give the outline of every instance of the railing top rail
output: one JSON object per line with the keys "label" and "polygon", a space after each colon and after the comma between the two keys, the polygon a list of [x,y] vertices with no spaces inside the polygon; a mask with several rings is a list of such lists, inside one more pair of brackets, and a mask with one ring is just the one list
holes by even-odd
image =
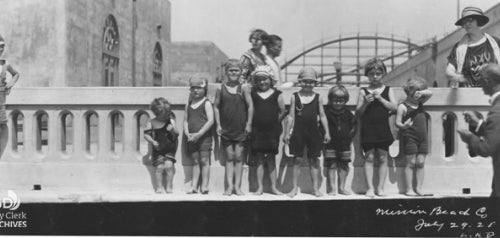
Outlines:
{"label": "railing top rail", "polygon": [[[184,105],[188,102],[189,92],[189,87],[25,87],[21,88],[14,88],[6,101],[7,107],[12,107],[20,105],[27,105],[54,106],[59,105],[63,106],[94,105],[112,105],[121,106],[148,105],[155,97],[164,97],[170,101],[173,105]],[[489,106],[488,98],[480,88],[429,88],[433,93],[433,97],[425,104],[429,106]],[[345,85],[348,87],[350,98],[348,105],[355,105],[358,97],[359,88]],[[285,102],[288,103],[292,93],[298,91],[300,88],[295,87],[282,90]],[[326,104],[329,87],[318,87],[314,90],[319,93]],[[210,84],[207,97],[213,101],[216,89],[219,84]],[[398,100],[403,100],[406,96],[404,92],[401,88],[394,88],[395,94]]]}

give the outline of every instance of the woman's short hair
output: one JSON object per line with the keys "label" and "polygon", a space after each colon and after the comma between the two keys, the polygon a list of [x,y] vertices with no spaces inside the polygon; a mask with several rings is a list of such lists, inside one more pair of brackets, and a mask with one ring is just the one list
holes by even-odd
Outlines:
{"label": "woman's short hair", "polygon": [[278,42],[282,42],[282,38],[277,35],[273,35],[275,34],[271,35],[262,35],[261,37],[263,44],[266,48],[268,48],[272,46],[277,44]]}
{"label": "woman's short hair", "polygon": [[255,34],[259,39],[262,39],[262,36],[268,35],[266,34],[268,33],[261,29],[253,29],[250,34],[249,39],[250,42],[252,38]]}

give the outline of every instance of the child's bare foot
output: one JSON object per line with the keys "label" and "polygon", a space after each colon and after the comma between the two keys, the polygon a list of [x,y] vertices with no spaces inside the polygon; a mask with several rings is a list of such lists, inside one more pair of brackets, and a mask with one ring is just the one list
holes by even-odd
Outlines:
{"label": "child's bare foot", "polygon": [[272,193],[276,195],[283,195],[283,193],[276,188],[272,188]]}
{"label": "child's bare foot", "polygon": [[415,191],[416,195],[421,196],[425,196],[425,194],[419,189],[415,189]]}
{"label": "child's bare foot", "polygon": [[262,195],[263,193],[263,189],[259,188],[260,189],[256,189],[258,190],[252,194],[256,195]]}
{"label": "child's bare foot", "polygon": [[164,193],[164,190],[160,189],[156,189],[155,192],[156,194],[160,194]]}
{"label": "child's bare foot", "polygon": [[173,193],[173,189],[171,188],[167,188],[166,191],[167,194],[169,194]]}
{"label": "child's bare foot", "polygon": [[339,194],[344,195],[351,195],[351,192],[348,191],[344,189],[339,189],[338,193],[339,191]]}
{"label": "child's bare foot", "polygon": [[411,191],[406,191],[404,194],[404,195],[409,196],[416,196],[417,194],[410,190]]}
{"label": "child's bare foot", "polygon": [[240,190],[242,189],[235,189],[235,191],[236,195],[241,196],[246,195]]}
{"label": "child's bare foot", "polygon": [[387,196],[385,192],[383,191],[385,190],[380,189],[378,190],[376,195],[382,197],[383,197]]}
{"label": "child's bare foot", "polygon": [[222,194],[226,196],[231,196],[232,194],[233,188],[229,188],[227,189],[226,189],[224,193]]}
{"label": "child's bare foot", "polygon": [[327,195],[332,196],[336,196],[336,192],[333,190],[329,192],[328,191]]}
{"label": "child's bare foot", "polygon": [[369,189],[366,193],[365,195],[369,197],[374,197],[375,195],[374,191],[371,189]]}
{"label": "child's bare foot", "polygon": [[313,193],[314,196],[319,197],[323,196],[323,195],[319,190],[315,190]]}
{"label": "child's bare foot", "polygon": [[197,194],[198,193],[196,189],[191,189],[191,190],[186,193],[188,194]]}
{"label": "child's bare foot", "polygon": [[298,191],[298,189],[296,188],[294,188],[286,195],[292,198],[297,195]]}

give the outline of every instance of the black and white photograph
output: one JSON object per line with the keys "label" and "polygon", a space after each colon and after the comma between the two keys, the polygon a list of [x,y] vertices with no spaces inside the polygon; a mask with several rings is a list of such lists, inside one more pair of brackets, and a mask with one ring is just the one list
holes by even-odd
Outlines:
{"label": "black and white photograph", "polygon": [[212,236],[424,237],[500,237],[500,3],[496,0],[86,0],[0,0],[0,190],[0,234],[7,235]]}

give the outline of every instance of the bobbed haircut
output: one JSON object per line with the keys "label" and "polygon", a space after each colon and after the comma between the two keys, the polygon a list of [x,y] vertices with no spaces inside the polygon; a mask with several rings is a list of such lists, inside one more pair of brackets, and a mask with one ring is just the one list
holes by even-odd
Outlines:
{"label": "bobbed haircut", "polygon": [[341,98],[345,100],[346,102],[349,101],[349,93],[347,89],[342,85],[338,85],[335,85],[331,88],[330,89],[328,93],[328,104],[332,104],[334,99]]}
{"label": "bobbed haircut", "polygon": [[284,41],[282,39],[282,38],[277,35],[273,35],[275,34],[271,35],[262,35],[261,37],[263,44],[266,48],[273,47],[271,46],[278,44],[276,43]]}
{"label": "bobbed haircut", "polygon": [[158,98],[153,99],[153,101],[151,102],[149,107],[151,111],[152,111],[154,115],[159,115],[161,112],[160,108],[164,107],[162,108],[169,110],[170,110],[170,106],[171,106],[168,100],[162,97],[158,97]]}
{"label": "bobbed haircut", "polygon": [[249,41],[251,41],[251,39],[253,36],[257,36],[260,39],[262,39],[262,36],[267,36],[267,32],[261,29],[254,29],[252,30],[251,31],[251,32],[249,36]]}
{"label": "bobbed haircut", "polygon": [[368,73],[373,70],[375,69],[379,69],[382,70],[384,76],[385,75],[387,74],[387,69],[385,65],[381,59],[377,58],[373,58],[369,60],[368,61],[365,66],[364,72],[365,76],[368,76]]}

